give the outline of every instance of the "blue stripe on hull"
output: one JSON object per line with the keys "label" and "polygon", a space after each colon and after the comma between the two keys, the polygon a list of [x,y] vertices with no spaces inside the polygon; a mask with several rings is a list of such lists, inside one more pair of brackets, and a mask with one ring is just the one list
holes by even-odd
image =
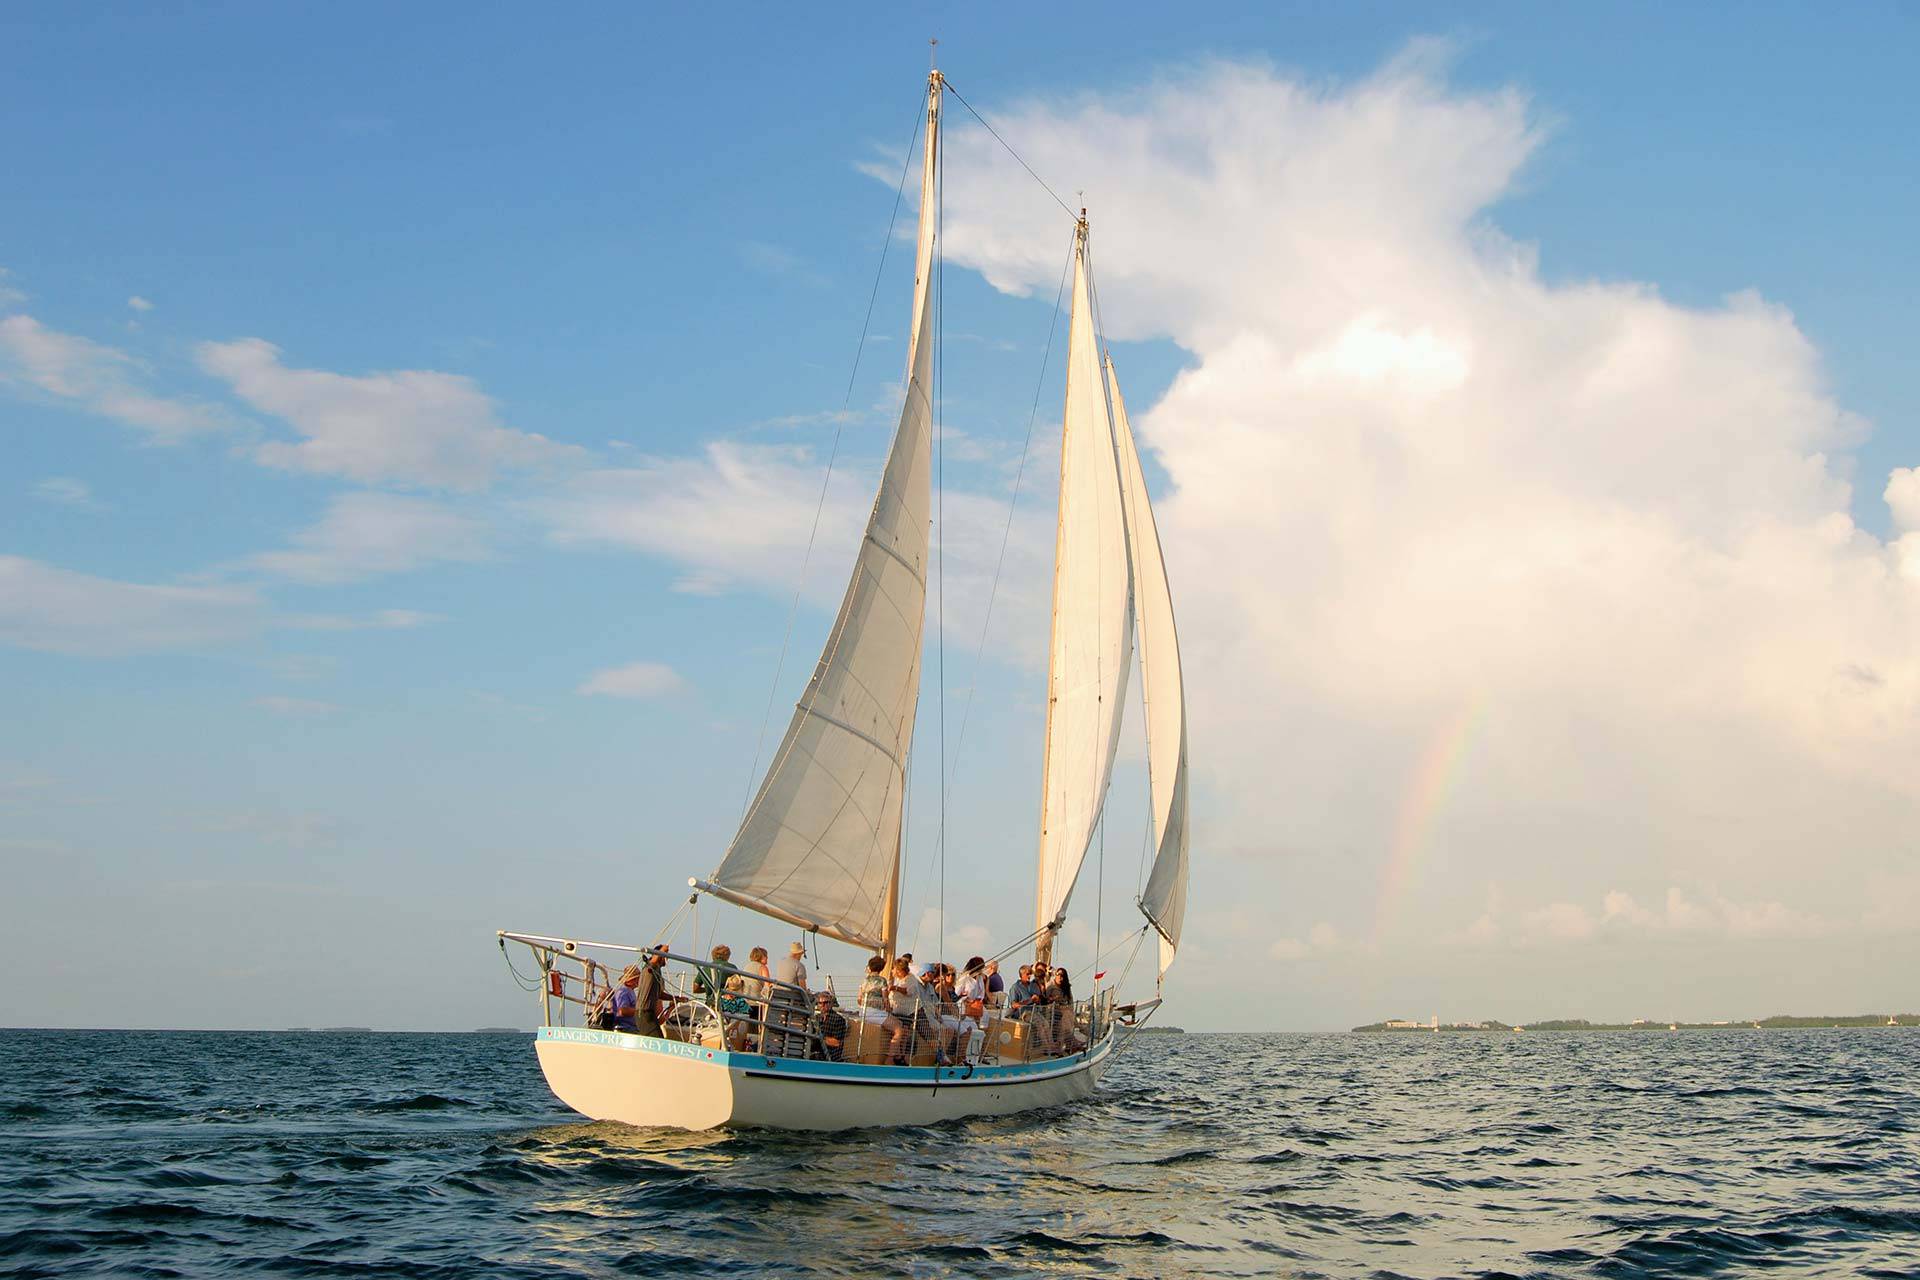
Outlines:
{"label": "blue stripe on hull", "polygon": [[802,1082],[950,1088],[965,1085],[1024,1083],[1070,1074],[1103,1056],[1111,1042],[1110,1037],[1081,1054],[1031,1063],[984,1066],[907,1067],[786,1058],[713,1049],[685,1042],[620,1032],[568,1027],[541,1027],[536,1036],[542,1040],[588,1044],[702,1061],[752,1076]]}

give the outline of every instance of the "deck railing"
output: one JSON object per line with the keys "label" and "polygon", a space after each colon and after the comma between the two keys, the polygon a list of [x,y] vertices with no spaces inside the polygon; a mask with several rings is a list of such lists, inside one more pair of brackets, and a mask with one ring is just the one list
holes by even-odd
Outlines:
{"label": "deck railing", "polygon": [[[666,1038],[773,1057],[832,1058],[891,1061],[897,1056],[920,1066],[940,1061],[1036,1061],[1071,1056],[1097,1044],[1114,1015],[1114,996],[1109,990],[1070,1006],[1044,1006],[1013,1018],[993,1007],[979,1020],[950,1015],[885,1016],[872,1020],[863,1009],[842,1007],[836,977],[824,974],[818,990],[749,972],[730,964],[678,954],[669,950],[501,931],[497,934],[504,953],[508,941],[529,947],[539,968],[543,1019],[547,1026],[588,1025],[595,1013],[608,1006],[618,977],[614,965],[660,957],[663,991],[660,1024]],[[829,1052],[820,1030],[814,998],[823,991],[834,996],[833,1007],[848,1023],[840,1054]],[[738,975],[751,993],[726,990],[727,979]],[[579,1008],[578,1024],[569,1019],[569,1006]],[[618,960],[603,959],[594,953],[612,953]]]}

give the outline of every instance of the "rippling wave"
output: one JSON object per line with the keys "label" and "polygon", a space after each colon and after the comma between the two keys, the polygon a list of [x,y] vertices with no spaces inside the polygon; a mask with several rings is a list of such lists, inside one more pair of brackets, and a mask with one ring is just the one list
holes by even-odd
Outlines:
{"label": "rippling wave", "polygon": [[1868,1029],[1758,1032],[1159,1037],[1121,1058],[1091,1102],[1025,1116],[836,1135],[647,1132],[580,1121],[546,1092],[526,1036],[0,1031],[0,1276],[392,1275],[406,1277],[696,1275],[1503,1277],[1792,1275],[1920,1277],[1920,1031]]}

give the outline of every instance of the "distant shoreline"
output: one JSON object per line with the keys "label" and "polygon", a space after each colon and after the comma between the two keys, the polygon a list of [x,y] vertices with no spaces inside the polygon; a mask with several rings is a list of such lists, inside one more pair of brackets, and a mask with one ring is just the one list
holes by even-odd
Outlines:
{"label": "distant shoreline", "polygon": [[1775,1015],[1767,1018],[1703,1022],[1640,1020],[1628,1023],[1597,1023],[1582,1019],[1555,1019],[1526,1024],[1513,1024],[1495,1020],[1466,1023],[1417,1023],[1401,1020],[1382,1021],[1350,1028],[1355,1033],[1405,1034],[1447,1032],[1486,1033],[1552,1031],[1633,1031],[1813,1029],[1920,1026],[1920,1014],[1897,1014],[1817,1015]]}

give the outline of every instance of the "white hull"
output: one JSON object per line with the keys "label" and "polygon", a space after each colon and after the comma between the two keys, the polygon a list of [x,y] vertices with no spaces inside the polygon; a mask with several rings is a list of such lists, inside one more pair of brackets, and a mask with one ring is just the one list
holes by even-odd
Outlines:
{"label": "white hull", "polygon": [[836,1130],[877,1126],[918,1125],[977,1115],[1002,1115],[1079,1100],[1091,1094],[1110,1059],[1114,1038],[1110,1035],[1081,1055],[1042,1062],[978,1067],[886,1067],[737,1054],[673,1040],[578,1028],[546,1027],[539,1030],[535,1049],[550,1087],[564,1104],[593,1119],[695,1130],[730,1127]]}

